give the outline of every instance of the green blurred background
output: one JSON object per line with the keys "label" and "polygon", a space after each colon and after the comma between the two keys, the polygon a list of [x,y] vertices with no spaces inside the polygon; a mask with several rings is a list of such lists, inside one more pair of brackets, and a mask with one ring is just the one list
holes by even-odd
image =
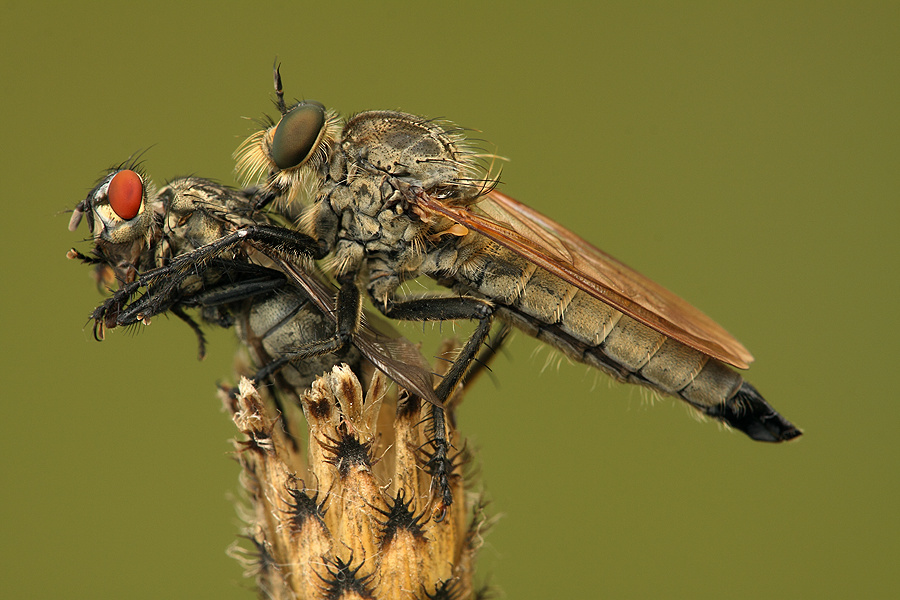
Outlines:
{"label": "green blurred background", "polygon": [[[234,428],[215,397],[214,382],[229,379],[235,342],[229,331],[214,334],[208,359],[198,364],[193,334],[179,322],[160,318],[138,336],[115,332],[102,344],[92,340],[86,317],[100,299],[85,267],[64,257],[86,234],[67,232],[68,214],[104,169],[145,148],[147,169],[157,182],[191,172],[233,183],[231,152],[255,126],[242,118],[273,114],[270,67],[278,55],[288,96],[315,98],[344,112],[384,107],[449,118],[475,130],[512,161],[503,166],[503,190],[558,220],[705,310],[744,342],[757,357],[748,379],[807,434],[796,443],[772,447],[694,420],[672,401],[649,402],[641,391],[611,384],[578,365],[543,368],[550,354],[520,335],[494,366],[496,384],[482,380],[460,411],[461,426],[478,452],[483,482],[501,519],[486,539],[479,569],[510,598],[577,597],[807,598],[894,597],[898,586],[898,403],[890,379],[898,373],[898,169],[900,162],[900,10],[897,2],[691,3],[477,3],[433,4],[255,3],[253,7],[199,2],[48,4],[5,1],[0,11],[5,31],[0,42],[6,212],[2,254],[3,522],[0,597],[252,598],[238,564],[224,554],[240,526],[233,504],[238,468],[229,455]],[[421,326],[403,330],[416,339]]]}

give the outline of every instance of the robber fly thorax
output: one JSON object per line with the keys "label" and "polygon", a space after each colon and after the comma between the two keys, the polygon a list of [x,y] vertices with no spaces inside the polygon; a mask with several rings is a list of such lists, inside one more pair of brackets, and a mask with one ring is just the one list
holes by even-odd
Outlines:
{"label": "robber fly thorax", "polygon": [[[318,254],[348,291],[348,282],[365,287],[378,308],[390,318],[417,320],[468,318],[481,322],[472,340],[479,342],[487,335],[493,314],[555,348],[571,359],[596,367],[620,381],[635,383],[686,401],[690,406],[761,441],[786,441],[801,432],[773,409],[751,385],[727,365],[745,369],[753,359],[749,352],[720,326],[681,299],[608,256],[553,221],[493,189],[496,181],[485,175],[457,126],[391,110],[361,112],[345,121],[317,102],[303,101],[289,108],[284,104],[279,75],[275,72],[281,120],[250,137],[236,152],[238,171],[252,180],[264,179],[256,200],[260,206],[275,200],[283,213],[301,214],[299,229],[318,244]],[[407,300],[396,295],[400,283],[425,274],[461,293],[455,298]],[[295,204],[306,201],[305,210]]]}

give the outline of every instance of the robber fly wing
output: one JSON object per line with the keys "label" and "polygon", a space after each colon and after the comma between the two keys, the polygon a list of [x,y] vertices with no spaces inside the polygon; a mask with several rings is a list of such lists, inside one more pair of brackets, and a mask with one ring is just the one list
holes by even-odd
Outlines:
{"label": "robber fly wing", "polygon": [[709,317],[679,297],[610,256],[544,215],[493,189],[476,204],[478,212],[465,208],[450,206],[426,194],[417,195],[416,202],[422,209],[442,215],[491,240],[653,329],[703,353],[739,368],[747,368],[754,358],[743,345]]}

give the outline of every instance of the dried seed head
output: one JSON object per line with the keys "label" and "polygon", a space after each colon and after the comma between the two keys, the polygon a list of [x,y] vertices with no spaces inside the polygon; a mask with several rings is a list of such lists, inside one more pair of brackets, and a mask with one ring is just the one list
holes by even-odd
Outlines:
{"label": "dried seed head", "polygon": [[[236,394],[222,396],[244,438],[236,444],[243,471],[242,482],[250,501],[246,536],[252,546],[231,550],[247,567],[247,575],[254,576],[264,598],[478,598],[473,582],[474,560],[486,522],[481,501],[475,494],[466,494],[464,478],[459,474],[459,458],[454,459],[450,481],[454,500],[442,522],[434,519],[437,504],[430,475],[425,470],[429,440],[428,405],[409,397],[398,407],[384,377],[376,372],[366,394],[353,372],[343,364],[315,380],[311,388],[302,395],[301,402],[308,429],[308,448],[304,453],[285,431],[297,431],[297,423],[282,423],[290,417],[278,415],[248,379],[243,379]],[[461,447],[456,431],[449,431],[454,447]]]}

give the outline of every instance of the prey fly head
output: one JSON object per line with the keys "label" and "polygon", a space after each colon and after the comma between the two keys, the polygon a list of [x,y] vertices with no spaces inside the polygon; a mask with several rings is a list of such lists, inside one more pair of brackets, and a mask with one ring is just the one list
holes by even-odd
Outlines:
{"label": "prey fly head", "polygon": [[149,249],[159,229],[156,214],[161,211],[159,197],[153,185],[136,163],[128,162],[109,169],[88,194],[75,208],[68,228],[74,232],[84,217],[90,232],[90,239],[94,242],[93,257],[89,258],[75,251],[72,256],[97,265],[96,276],[98,284],[109,290],[117,280],[120,284],[132,281],[139,269],[147,267],[151,259]]}
{"label": "prey fly head", "polygon": [[77,205],[69,224],[69,229],[74,232],[83,217],[86,218],[92,237],[100,243],[119,244],[144,238],[152,228],[153,211],[149,205],[151,199],[156,197],[152,182],[134,165],[126,167],[117,167],[109,170],[82,201]]}

